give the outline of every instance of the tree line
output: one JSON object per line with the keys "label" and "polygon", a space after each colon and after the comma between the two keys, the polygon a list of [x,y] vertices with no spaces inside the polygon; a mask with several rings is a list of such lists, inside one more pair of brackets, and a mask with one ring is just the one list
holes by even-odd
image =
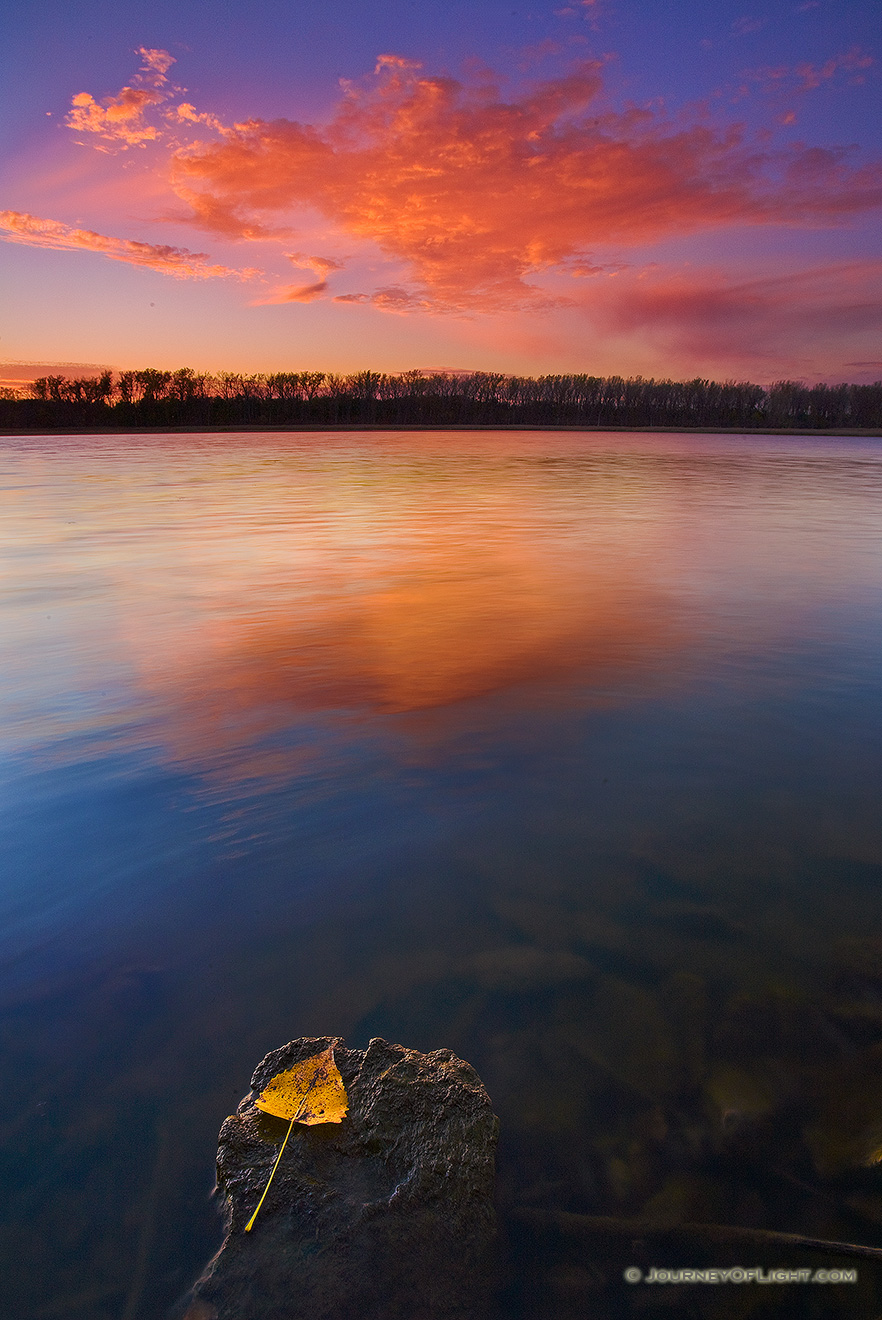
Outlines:
{"label": "tree line", "polygon": [[224,372],[212,375],[184,367],[177,370],[142,369],[80,377],[49,375],[37,379],[24,391],[0,390],[0,426],[9,429],[153,428],[263,426],[459,426],[714,427],[744,429],[873,429],[882,426],[882,383],[808,386],[802,382],[782,380],[766,388],[749,382],[696,379],[684,382],[654,378],[563,374],[529,377],[490,372],[425,372],[417,370],[388,374],[366,370],[346,375],[315,371],[244,374]]}

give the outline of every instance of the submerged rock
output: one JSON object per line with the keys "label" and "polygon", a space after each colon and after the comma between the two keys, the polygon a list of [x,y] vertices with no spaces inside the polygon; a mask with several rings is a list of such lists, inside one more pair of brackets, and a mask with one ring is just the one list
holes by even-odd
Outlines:
{"label": "submerged rock", "polygon": [[494,1161],[498,1124],[485,1089],[473,1068],[446,1049],[424,1054],[375,1038],[364,1052],[336,1045],[335,1059],[348,1095],[349,1113],[341,1124],[295,1125],[267,1197],[251,1232],[243,1231],[260,1198],[288,1124],[261,1112],[253,1102],[274,1075],[336,1043],[328,1038],[300,1038],[266,1056],[252,1076],[252,1091],[220,1128],[217,1185],[226,1202],[227,1238],[189,1297],[185,1312],[189,1320],[412,1320],[484,1320],[492,1303],[495,1223],[493,1203]]}

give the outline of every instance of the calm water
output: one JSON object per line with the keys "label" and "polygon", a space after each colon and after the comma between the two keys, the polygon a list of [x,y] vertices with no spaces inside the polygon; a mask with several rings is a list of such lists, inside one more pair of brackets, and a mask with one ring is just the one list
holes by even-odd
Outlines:
{"label": "calm water", "polygon": [[[652,1235],[653,1226],[723,1223],[882,1246],[882,441],[808,438],[534,433],[367,434],[0,438],[3,865],[0,911],[2,1072],[0,1243],[5,1311],[18,1320],[159,1320],[221,1241],[211,1192],[217,1132],[265,1052],[300,1034],[338,1034],[357,1047],[376,1034],[425,1050],[447,1045],[476,1065],[502,1118],[498,1189],[509,1258],[505,1316],[873,1316],[882,1311],[882,1269],[870,1261]],[[622,1283],[624,1266],[857,1266],[859,1285],[656,1289]],[[608,1224],[564,1232],[558,1212],[641,1220],[645,1232]]]}

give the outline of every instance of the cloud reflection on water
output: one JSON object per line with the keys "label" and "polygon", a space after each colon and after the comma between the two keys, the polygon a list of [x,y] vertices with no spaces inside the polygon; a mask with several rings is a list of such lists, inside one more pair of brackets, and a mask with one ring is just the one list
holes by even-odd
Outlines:
{"label": "cloud reflection on water", "polygon": [[[45,760],[76,760],[90,739],[90,752],[123,751],[231,780],[285,780],[323,752],[316,725],[407,714],[412,738],[428,737],[454,707],[528,683],[531,702],[560,688],[595,702],[680,686],[699,651],[791,644],[815,625],[799,615],[849,579],[857,585],[870,567],[841,546],[842,562],[830,563],[828,539],[803,536],[797,555],[790,529],[811,515],[803,487],[815,479],[805,458],[771,453],[760,466],[725,447],[697,466],[687,437],[632,440],[539,435],[315,437],[186,437],[93,441],[89,452],[23,453],[16,480],[41,486],[39,499],[10,494],[8,536],[14,551],[7,637],[19,675],[12,683],[16,740]],[[703,504],[715,499],[719,515],[708,520]]]}

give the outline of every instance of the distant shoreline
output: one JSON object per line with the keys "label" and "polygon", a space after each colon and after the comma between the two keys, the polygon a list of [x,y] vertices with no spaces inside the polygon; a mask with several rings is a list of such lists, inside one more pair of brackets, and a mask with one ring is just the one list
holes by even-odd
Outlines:
{"label": "distant shoreline", "polygon": [[434,425],[354,423],[353,424],[267,425],[254,424],[205,426],[42,428],[0,428],[0,437],[36,436],[131,435],[260,433],[278,433],[421,432],[548,432],[600,433],[719,434],[723,435],[866,438],[882,438],[882,428],[846,429],[699,427],[673,426],[634,426],[509,423],[505,424],[438,424]]}
{"label": "distant shoreline", "polygon": [[882,435],[882,379],[870,385],[849,384],[808,386],[797,381],[778,381],[767,388],[747,381],[681,381],[574,374],[532,378],[482,372],[459,375],[407,372],[392,376],[367,370],[343,376],[321,372],[203,375],[185,367],[173,372],[147,368],[138,371],[104,372],[97,378],[40,377],[31,382],[30,397],[0,398],[0,429],[5,433],[221,433],[232,431],[324,432],[333,431],[539,430],[741,434],[805,432]]}

